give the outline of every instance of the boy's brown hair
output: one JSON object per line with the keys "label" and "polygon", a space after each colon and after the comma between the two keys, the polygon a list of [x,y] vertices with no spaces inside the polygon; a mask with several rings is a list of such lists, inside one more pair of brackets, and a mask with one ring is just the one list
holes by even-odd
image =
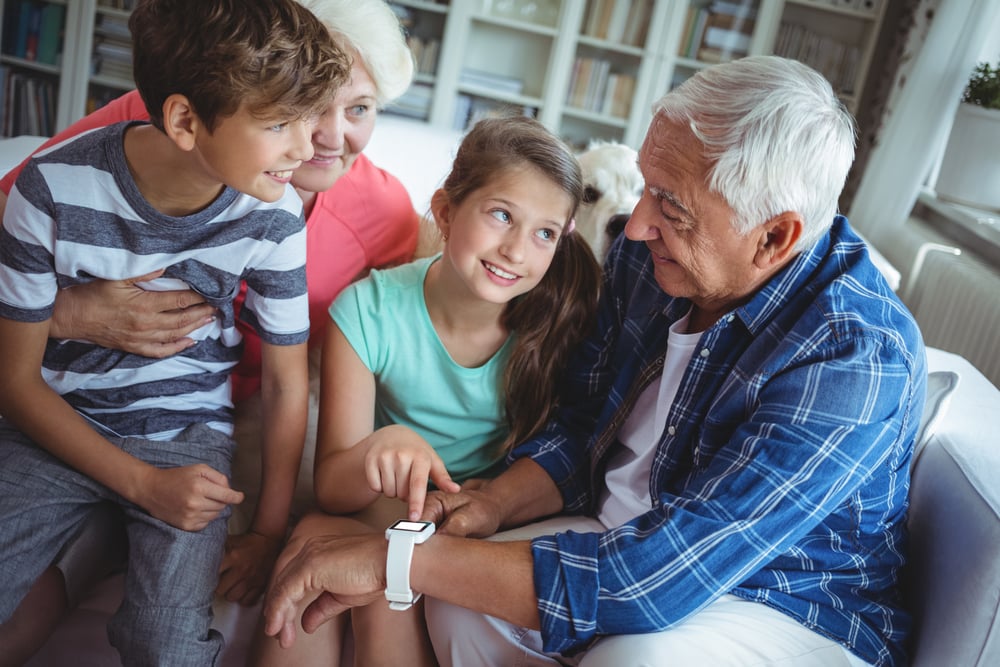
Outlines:
{"label": "boy's brown hair", "polygon": [[152,124],[163,131],[162,105],[172,93],[186,96],[203,124],[212,132],[220,119],[235,114],[242,104],[251,115],[264,119],[293,120],[321,113],[350,74],[350,58],[333,40],[325,24],[294,0],[140,0],[128,19],[133,41],[133,69],[136,85],[150,115]]}

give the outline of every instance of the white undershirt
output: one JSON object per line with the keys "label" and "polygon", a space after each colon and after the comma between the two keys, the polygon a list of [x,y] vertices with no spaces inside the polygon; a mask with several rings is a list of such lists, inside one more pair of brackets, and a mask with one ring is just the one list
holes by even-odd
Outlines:
{"label": "white undershirt", "polygon": [[657,444],[666,426],[666,421],[682,378],[703,332],[686,333],[690,312],[670,327],[663,372],[659,382],[652,382],[641,394],[618,435],[621,445],[610,456],[605,477],[606,489],[601,493],[597,518],[607,528],[618,526],[651,509],[652,505],[649,491],[651,470]]}

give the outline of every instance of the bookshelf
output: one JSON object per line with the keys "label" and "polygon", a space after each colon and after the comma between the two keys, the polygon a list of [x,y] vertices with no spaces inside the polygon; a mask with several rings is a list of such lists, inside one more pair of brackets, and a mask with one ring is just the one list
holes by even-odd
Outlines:
{"label": "bookshelf", "polygon": [[651,97],[655,84],[657,49],[652,47],[661,43],[667,24],[669,3],[651,0],[636,0],[632,2],[616,2],[612,0],[592,0],[587,3],[575,37],[574,56],[560,121],[560,133],[571,143],[579,147],[594,139],[619,140],[634,146],[639,145],[649,119],[648,105],[641,102]]}
{"label": "bookshelf", "polygon": [[[802,60],[827,75],[850,110],[856,113],[888,0],[467,0],[451,3],[395,2],[412,10],[438,13],[432,36],[440,40],[435,71],[417,79],[427,114],[419,116],[436,125],[463,130],[473,119],[501,108],[534,116],[579,148],[592,139],[618,140],[637,147],[649,123],[651,105],[658,97],[706,66],[746,55],[777,53]],[[787,34],[797,29],[812,36],[794,50]]]}
{"label": "bookshelf", "polygon": [[564,86],[570,52],[564,36],[570,29],[573,16],[579,14],[581,7],[569,7],[557,0],[526,2],[514,0],[484,0],[476,2],[467,1],[451,4],[443,42],[430,121],[437,125],[463,129],[480,117],[500,109],[510,110],[537,118],[550,127],[558,127],[558,93]]}
{"label": "bookshelf", "polygon": [[450,15],[448,1],[432,2],[421,0],[397,0],[389,3],[399,18],[407,36],[407,43],[414,57],[415,65],[415,75],[414,82],[405,94],[388,107],[388,111],[425,121],[429,120],[444,36]]}
{"label": "bookshelf", "polygon": [[660,95],[680,84],[699,70],[710,65],[746,56],[770,53],[781,12],[781,0],[689,0],[672,4],[668,21],[670,28],[665,40],[656,79],[662,84],[649,101],[650,105]]}
{"label": "bookshelf", "polygon": [[84,0],[92,11],[87,12],[88,21],[82,26],[80,51],[89,54],[89,69],[86,73],[87,86],[83,100],[85,115],[134,87],[131,58],[131,37],[128,27],[128,18],[136,0],[95,0]]}
{"label": "bookshelf", "polygon": [[820,71],[831,83],[841,99],[852,113],[857,113],[888,0],[785,0],[773,48],[775,54],[798,59]]}
{"label": "bookshelf", "polygon": [[[649,116],[632,100],[644,98],[653,86],[656,55],[647,45],[656,44],[664,28],[668,0],[480,0],[450,4],[443,27],[439,57],[427,118],[432,124],[463,130],[481,116],[501,110],[533,116],[580,148],[593,137],[638,142]],[[427,3],[396,2],[408,6]]]}
{"label": "bookshelf", "polygon": [[79,18],[80,5],[72,0],[7,0],[0,4],[0,116],[0,136],[33,135],[48,136],[72,122],[75,114],[68,104],[78,80],[72,76],[69,54],[75,53],[77,35],[66,27]]}
{"label": "bookshelf", "polygon": [[[651,106],[658,97],[707,65],[749,54],[778,53],[803,60],[826,74],[852,113],[857,111],[888,0],[458,0],[393,0],[389,3],[401,19],[418,68],[412,87],[386,110],[422,120],[436,126],[463,129],[480,116],[501,109],[532,115],[579,149],[592,139],[618,140],[637,148],[649,124]],[[44,103],[46,126],[35,129],[0,125],[4,134],[52,134],[133,85],[128,64],[127,18],[134,0],[3,0],[0,42],[0,94],[11,87],[11,79],[37,90]],[[19,54],[20,7],[50,8],[49,14],[63,14],[64,27],[54,63]],[[51,36],[45,53],[51,54]]]}

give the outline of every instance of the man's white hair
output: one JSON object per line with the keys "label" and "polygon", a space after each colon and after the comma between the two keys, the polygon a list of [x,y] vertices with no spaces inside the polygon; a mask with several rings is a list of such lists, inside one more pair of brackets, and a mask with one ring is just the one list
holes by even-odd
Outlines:
{"label": "man's white hair", "polygon": [[710,161],[709,187],[727,201],[737,215],[732,225],[742,234],[783,212],[794,211],[803,217],[803,232],[796,248],[804,249],[812,245],[829,228],[837,212],[838,200],[854,158],[856,132],[853,118],[821,74],[797,61],[776,56],[752,56],[702,70],[654,103],[653,114],[661,113],[672,121],[687,124],[705,147],[705,156]]}

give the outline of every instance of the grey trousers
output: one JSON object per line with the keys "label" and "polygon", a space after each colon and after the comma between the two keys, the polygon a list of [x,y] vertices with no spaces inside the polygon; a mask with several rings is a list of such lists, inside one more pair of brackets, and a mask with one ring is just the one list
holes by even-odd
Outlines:
{"label": "grey trousers", "polygon": [[[54,560],[68,540],[79,531],[92,513],[112,503],[121,507],[129,545],[124,600],[107,627],[110,641],[119,652],[125,665],[159,665],[203,667],[217,664],[224,642],[220,634],[210,628],[212,618],[211,605],[227,532],[228,508],[201,532],[183,531],[155,518],[101,484],[67,466],[41,448],[6,421],[0,420],[0,582],[0,622],[7,620],[42,571]],[[198,423],[186,429],[172,441],[156,441],[137,438],[107,438],[123,450],[155,466],[165,468],[204,463],[229,477],[233,445],[230,437]]]}

